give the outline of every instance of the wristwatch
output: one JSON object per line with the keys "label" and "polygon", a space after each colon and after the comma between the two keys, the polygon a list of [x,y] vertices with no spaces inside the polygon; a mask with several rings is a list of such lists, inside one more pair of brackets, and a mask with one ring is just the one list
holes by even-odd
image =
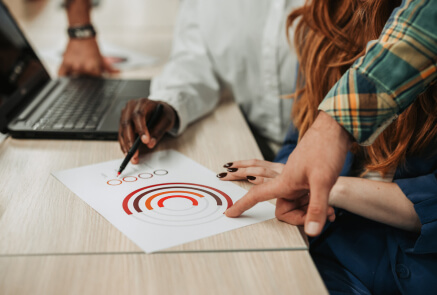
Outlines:
{"label": "wristwatch", "polygon": [[67,31],[70,38],[75,39],[84,39],[91,38],[95,36],[96,36],[96,32],[94,28],[91,24],[86,24],[88,25],[85,25],[69,27]]}

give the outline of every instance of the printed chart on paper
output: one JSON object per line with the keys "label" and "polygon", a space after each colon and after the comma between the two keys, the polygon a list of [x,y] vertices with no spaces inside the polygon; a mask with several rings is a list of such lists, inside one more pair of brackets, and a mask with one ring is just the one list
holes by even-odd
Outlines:
{"label": "printed chart on paper", "polygon": [[242,197],[247,191],[230,182],[219,181],[213,172],[174,150],[167,150],[149,154],[141,158],[140,165],[129,165],[118,179],[115,175],[122,159],[56,172],[52,174],[83,200],[97,211],[147,253],[153,252],[259,222],[274,218],[274,206],[269,203],[261,203],[245,213],[243,217],[235,219],[227,218],[223,213],[236,201]]}

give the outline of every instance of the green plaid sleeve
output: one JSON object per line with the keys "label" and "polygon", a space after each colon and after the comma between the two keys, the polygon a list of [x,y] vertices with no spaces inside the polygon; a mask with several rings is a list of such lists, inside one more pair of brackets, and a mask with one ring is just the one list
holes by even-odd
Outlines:
{"label": "green plaid sleeve", "polygon": [[403,0],[402,5],[393,11],[379,39],[368,43],[365,55],[357,60],[329,92],[318,109],[324,111],[332,117],[341,125],[362,145],[370,145],[382,131],[392,122],[433,82],[437,79],[437,0]]}

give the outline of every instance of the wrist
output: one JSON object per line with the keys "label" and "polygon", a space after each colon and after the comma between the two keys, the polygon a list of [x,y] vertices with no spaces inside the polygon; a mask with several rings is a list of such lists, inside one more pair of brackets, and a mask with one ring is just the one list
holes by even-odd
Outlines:
{"label": "wrist", "polygon": [[165,102],[161,101],[161,102],[164,106],[164,108],[166,111],[167,116],[170,118],[170,122],[169,127],[167,131],[170,135],[175,136],[177,135],[179,130],[180,124],[178,112],[176,111],[174,107],[169,104]]}
{"label": "wrist", "polygon": [[79,39],[79,40],[95,38],[96,34],[96,32],[94,28],[91,24],[86,24],[84,25],[70,26],[67,30],[68,36],[69,34],[70,39]]}
{"label": "wrist", "polygon": [[349,150],[353,141],[351,135],[339,123],[326,113],[324,111],[320,111],[312,127],[320,133],[328,136],[339,144],[344,146]]}
{"label": "wrist", "polygon": [[342,208],[341,204],[344,197],[347,196],[347,191],[348,187],[345,183],[345,177],[338,177],[338,178],[335,184],[331,190],[329,195],[328,204],[333,207]]}
{"label": "wrist", "polygon": [[172,124],[171,124],[172,126],[170,130],[171,130],[171,133],[177,133],[178,130],[180,125],[179,118],[177,111],[170,105],[167,105],[171,108],[173,116]]}

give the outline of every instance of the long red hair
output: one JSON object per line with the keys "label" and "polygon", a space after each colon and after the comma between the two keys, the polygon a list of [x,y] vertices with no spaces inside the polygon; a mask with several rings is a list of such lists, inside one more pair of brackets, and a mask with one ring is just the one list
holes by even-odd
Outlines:
{"label": "long red hair", "polygon": [[[394,9],[401,4],[401,0],[309,0],[304,6],[294,11],[288,16],[287,23],[288,29],[299,18],[295,31],[294,41],[300,64],[294,104],[292,112],[292,118],[302,137],[317,117],[318,111],[318,106],[331,88],[336,83],[355,60],[364,55],[367,42],[378,39],[387,20]],[[353,151],[363,159],[366,170],[378,171],[383,175],[404,162],[407,156],[421,154],[430,144],[434,144],[437,134],[437,89],[435,85],[418,97],[414,103],[405,111],[381,134],[371,146],[363,148],[354,143]]]}

